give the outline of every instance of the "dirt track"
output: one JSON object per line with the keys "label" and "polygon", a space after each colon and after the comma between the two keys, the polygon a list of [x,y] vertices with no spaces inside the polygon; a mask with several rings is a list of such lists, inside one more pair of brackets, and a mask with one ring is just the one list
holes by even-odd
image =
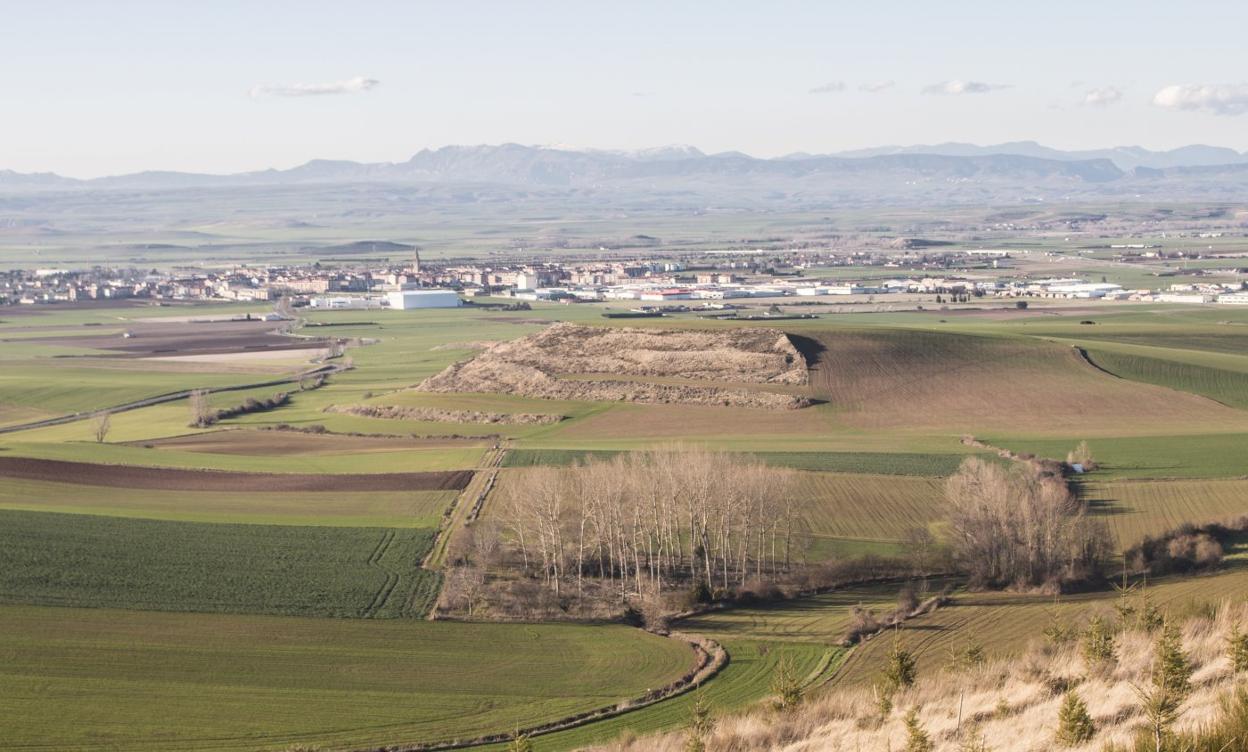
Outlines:
{"label": "dirt track", "polygon": [[413,473],[347,474],[303,474],[257,473],[97,464],[15,457],[0,457],[0,477],[60,482],[94,486],[175,491],[266,492],[463,490],[472,478],[473,470]]}

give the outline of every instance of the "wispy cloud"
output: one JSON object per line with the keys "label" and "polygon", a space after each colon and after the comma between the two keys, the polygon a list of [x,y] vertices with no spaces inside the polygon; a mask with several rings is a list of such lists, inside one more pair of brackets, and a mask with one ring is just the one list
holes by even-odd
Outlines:
{"label": "wispy cloud", "polygon": [[1153,100],[1154,105],[1167,109],[1186,111],[1207,111],[1220,115],[1239,115],[1248,113],[1248,84],[1179,84],[1164,87],[1155,93]]}
{"label": "wispy cloud", "polygon": [[1104,107],[1119,103],[1123,98],[1123,92],[1118,88],[1114,86],[1106,86],[1091,89],[1085,92],[1081,103],[1088,106]]}
{"label": "wispy cloud", "polygon": [[322,83],[266,84],[256,85],[249,91],[251,98],[278,97],[296,97],[346,94],[367,91],[372,89],[380,83],[377,79],[358,76],[346,80]]}
{"label": "wispy cloud", "polygon": [[868,93],[879,93],[895,87],[896,83],[892,80],[881,80],[862,84],[858,87],[860,91]]}
{"label": "wispy cloud", "polygon": [[926,94],[958,96],[968,94],[981,94],[1010,88],[1010,85],[988,83],[980,81],[965,81],[956,79],[928,85],[922,91]]}
{"label": "wispy cloud", "polygon": [[808,93],[813,94],[820,94],[839,93],[845,91],[847,85],[842,81],[832,81],[822,85],[809,89]]}

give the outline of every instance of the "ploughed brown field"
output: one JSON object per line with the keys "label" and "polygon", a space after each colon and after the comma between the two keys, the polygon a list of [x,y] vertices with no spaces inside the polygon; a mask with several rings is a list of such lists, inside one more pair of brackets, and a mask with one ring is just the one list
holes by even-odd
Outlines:
{"label": "ploughed brown field", "polygon": [[121,357],[140,357],[223,354],[258,351],[304,349],[324,347],[324,340],[312,338],[292,338],[279,333],[288,322],[267,322],[259,320],[230,321],[118,322],[117,327],[123,329],[132,336],[124,337],[111,331],[105,334],[87,333],[82,336],[58,336],[23,339],[27,343],[89,348],[115,352]]}
{"label": "ploughed brown field", "polygon": [[443,437],[423,438],[326,435],[288,431],[261,431],[232,429],[158,439],[130,442],[129,445],[202,453],[247,456],[285,456],[402,451],[417,449],[450,448],[468,448],[485,446],[486,440],[459,439]]}
{"label": "ploughed brown field", "polygon": [[434,472],[319,475],[312,474],[256,473],[112,465],[14,457],[0,457],[0,478],[15,478],[123,488],[194,491],[249,491],[253,492],[348,491],[462,490],[472,478],[473,471],[465,470]]}

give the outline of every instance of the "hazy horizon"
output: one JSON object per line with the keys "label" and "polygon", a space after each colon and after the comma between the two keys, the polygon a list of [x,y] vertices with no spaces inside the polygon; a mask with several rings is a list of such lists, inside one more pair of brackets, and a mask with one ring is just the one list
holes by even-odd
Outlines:
{"label": "hazy horizon", "polygon": [[[862,151],[896,149],[900,152],[909,150],[913,153],[927,153],[922,150],[927,147],[939,152],[942,147],[964,146],[985,149],[994,147],[1028,143],[1065,152],[1100,151],[1142,148],[1155,153],[1165,153],[1171,149],[1152,150],[1137,144],[1110,144],[1077,149],[1063,149],[1029,139],[1008,142],[976,144],[965,142],[947,142],[918,144],[875,144],[858,148],[818,153],[798,152],[770,155],[753,154],[740,149],[727,149],[719,152],[703,149],[694,144],[671,143],[631,148],[614,148],[575,144],[521,144],[514,142],[504,142],[473,144],[448,144],[424,146],[396,159],[370,161],[311,156],[301,162],[285,165],[269,165],[235,171],[175,170],[159,167],[152,167],[139,170],[85,176],[69,175],[49,170],[32,170],[23,174],[53,174],[74,179],[88,180],[154,172],[182,173],[215,176],[239,175],[265,172],[271,170],[283,171],[316,162],[354,162],[360,164],[402,164],[423,151],[437,152],[442,149],[485,149],[513,145],[527,148],[574,152],[643,156],[648,152],[660,152],[664,150],[694,149],[706,156],[735,153],[758,159],[780,159],[804,154],[812,157],[831,156],[856,156],[853,152]],[[1219,144],[1202,144],[1193,143],[1177,145],[1174,149],[1189,147],[1232,148]],[[1239,153],[1248,160],[1248,150]],[[0,171],[10,169],[0,164]]]}
{"label": "hazy horizon", "polygon": [[442,145],[515,143],[629,150],[688,143],[708,153],[737,150],[764,158],[797,152],[828,153],[887,145],[1032,141],[1067,151],[1138,145],[1157,152],[1194,143],[1248,150],[1246,61],[1239,30],[1248,17],[1244,4],[1208,0],[1141,11],[1138,4],[1118,1],[1089,5],[1060,0],[1038,11],[976,0],[950,7],[911,2],[858,6],[725,3],[706,14],[696,7],[644,2],[605,9],[564,2],[519,6],[506,3],[276,2],[257,7],[233,0],[204,7],[136,0],[105,5],[76,0],[9,8],[0,37],[12,75],[1,98],[0,169],[89,177],[153,170],[227,173],[291,167],[315,158],[391,163]]}

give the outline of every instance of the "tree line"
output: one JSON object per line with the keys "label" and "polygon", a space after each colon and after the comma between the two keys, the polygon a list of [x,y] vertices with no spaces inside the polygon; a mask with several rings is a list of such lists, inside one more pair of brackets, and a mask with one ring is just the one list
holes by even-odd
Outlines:
{"label": "tree line", "polygon": [[594,459],[572,468],[537,467],[524,475],[524,483],[510,484],[501,492],[500,517],[524,573],[540,578],[556,595],[584,593],[587,579],[608,583],[620,597],[692,584],[707,590],[731,591],[751,578],[768,579],[790,569],[796,545],[798,502],[794,494],[793,471],[771,467],[752,457],[697,449],[621,453],[609,459]]}

